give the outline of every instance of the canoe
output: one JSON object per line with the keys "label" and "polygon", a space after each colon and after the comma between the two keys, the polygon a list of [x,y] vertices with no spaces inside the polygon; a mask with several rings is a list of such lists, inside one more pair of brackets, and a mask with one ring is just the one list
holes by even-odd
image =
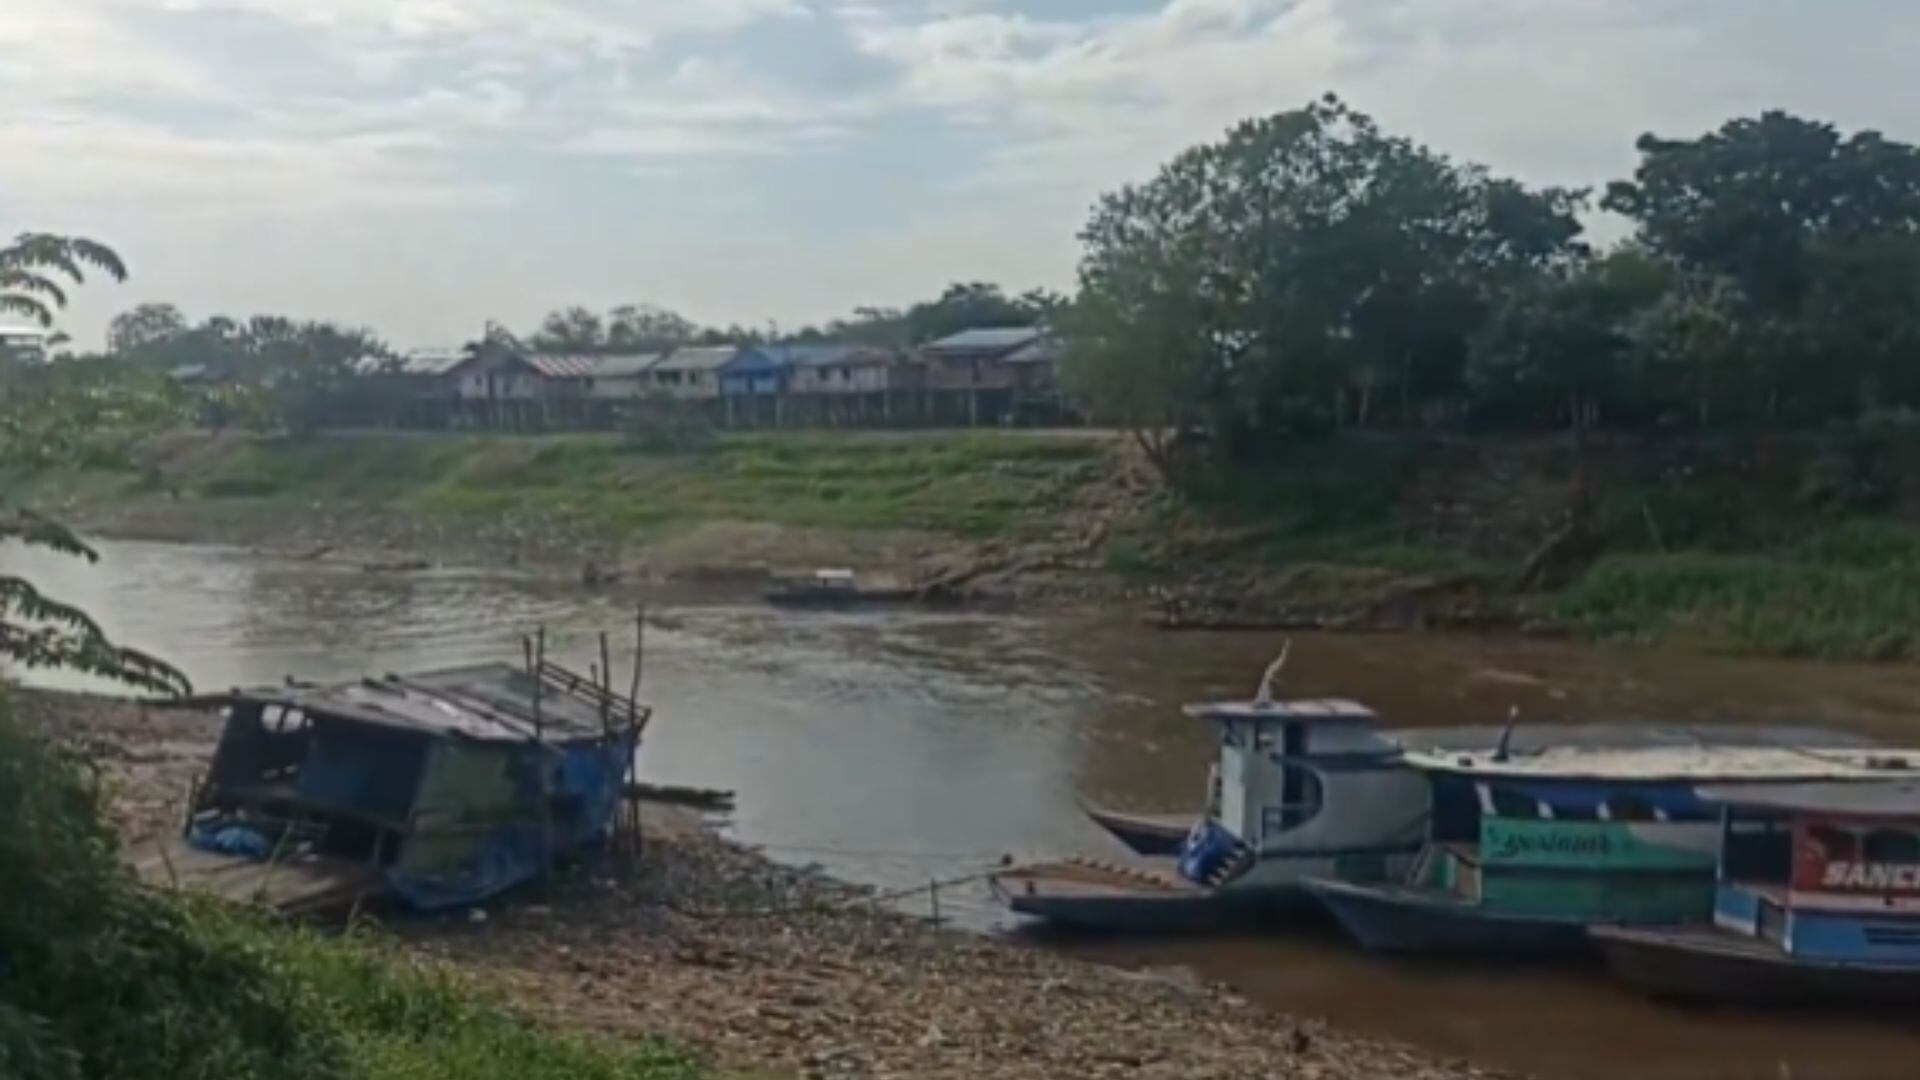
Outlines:
{"label": "canoe", "polygon": [[765,591],[762,596],[768,604],[785,607],[806,608],[839,608],[877,604],[904,604],[918,601],[921,597],[918,590],[901,587],[871,587],[800,582],[776,586]]}
{"label": "canoe", "polygon": [[1136,814],[1107,810],[1083,804],[1082,810],[1093,820],[1136,854],[1151,856],[1178,855],[1186,839],[1193,830],[1195,816],[1175,814],[1160,815]]}
{"label": "canoe", "polygon": [[1600,926],[1589,932],[1616,977],[1656,997],[1777,1005],[1911,1005],[1920,1002],[1920,966],[1817,960],[1785,954],[1776,945],[1706,926],[1647,928]]}
{"label": "canoe", "polygon": [[1475,904],[1435,890],[1387,884],[1368,884],[1313,877],[1302,884],[1359,944],[1369,951],[1388,953],[1467,953],[1520,959],[1559,956],[1581,952],[1589,947],[1585,924],[1557,918],[1489,911]]}

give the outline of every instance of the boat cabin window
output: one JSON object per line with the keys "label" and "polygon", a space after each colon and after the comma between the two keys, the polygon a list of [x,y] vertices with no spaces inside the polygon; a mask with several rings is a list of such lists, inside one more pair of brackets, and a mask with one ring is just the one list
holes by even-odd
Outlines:
{"label": "boat cabin window", "polygon": [[1591,803],[1553,802],[1547,807],[1553,819],[1563,821],[1600,821],[1600,806]]}
{"label": "boat cabin window", "polygon": [[1507,788],[1494,786],[1487,789],[1488,797],[1495,815],[1500,817],[1529,819],[1542,817],[1541,805],[1537,799],[1530,795]]}
{"label": "boat cabin window", "polygon": [[1317,773],[1299,765],[1282,763],[1281,768],[1281,801],[1279,805],[1263,808],[1262,829],[1264,834],[1270,835],[1297,829],[1320,815],[1324,800],[1322,781]]}
{"label": "boat cabin window", "polygon": [[271,733],[278,735],[296,734],[304,731],[311,726],[311,721],[305,711],[297,707],[277,704],[263,706],[260,720],[261,726]]}
{"label": "boat cabin window", "polygon": [[1604,804],[1607,820],[1631,822],[1637,821],[1641,822],[1658,820],[1659,815],[1653,804],[1643,797],[1629,793],[1611,795]]}
{"label": "boat cabin window", "polygon": [[1904,829],[1877,828],[1867,833],[1862,843],[1862,861],[1871,864],[1898,864],[1905,865],[1920,864],[1920,837]]}
{"label": "boat cabin window", "polygon": [[1787,821],[1779,819],[1736,818],[1726,827],[1722,848],[1722,877],[1728,880],[1762,883],[1782,883],[1791,880],[1794,860],[1792,828]]}

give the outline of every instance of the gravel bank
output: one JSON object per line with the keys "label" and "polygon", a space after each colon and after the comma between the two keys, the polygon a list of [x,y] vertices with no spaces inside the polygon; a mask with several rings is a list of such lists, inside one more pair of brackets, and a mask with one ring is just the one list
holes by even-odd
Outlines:
{"label": "gravel bank", "polygon": [[[392,920],[390,928],[403,945],[493,977],[522,1007],[560,1022],[616,1033],[669,1035],[706,1049],[720,1063],[752,1073],[830,1077],[1256,1077],[1453,1080],[1508,1076],[1263,1010],[1221,987],[1073,961],[1041,950],[936,927],[875,906],[860,889],[774,865],[672,808],[649,807],[644,854],[632,865],[576,874],[549,893],[498,904],[482,919]],[[133,844],[174,827],[187,785],[218,732],[210,717],[153,710],[106,698],[21,692],[21,714],[84,745],[112,784],[117,820]]]}

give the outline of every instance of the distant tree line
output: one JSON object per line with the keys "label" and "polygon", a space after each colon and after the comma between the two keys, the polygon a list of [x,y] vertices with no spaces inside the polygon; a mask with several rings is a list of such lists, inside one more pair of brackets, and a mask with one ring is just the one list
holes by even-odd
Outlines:
{"label": "distant tree line", "polygon": [[[1129,425],[1162,466],[1176,445],[1204,445],[1225,461],[1261,460],[1308,436],[1352,429],[1710,430],[1802,427],[1920,408],[1920,151],[1872,132],[1844,135],[1832,126],[1773,111],[1686,141],[1643,136],[1635,175],[1593,191],[1529,187],[1380,130],[1374,121],[1331,96],[1307,107],[1235,126],[1223,140],[1184,151],[1150,180],[1102,197],[1085,228],[1078,298],[1058,319],[1070,342],[1064,375],[1077,397],[1107,421]],[[1632,235],[1606,249],[1588,242],[1581,215],[1597,208],[1626,218]]]}
{"label": "distant tree line", "polygon": [[578,354],[641,353],[694,345],[755,344],[773,341],[828,342],[897,348],[915,347],[975,327],[1028,327],[1046,322],[1065,305],[1065,298],[1041,289],[1014,296],[992,283],[972,282],[951,284],[940,296],[905,308],[860,307],[849,317],[789,330],[772,327],[702,327],[674,312],[647,305],[626,305],[602,314],[577,305],[550,313],[536,330],[517,341],[540,351]]}

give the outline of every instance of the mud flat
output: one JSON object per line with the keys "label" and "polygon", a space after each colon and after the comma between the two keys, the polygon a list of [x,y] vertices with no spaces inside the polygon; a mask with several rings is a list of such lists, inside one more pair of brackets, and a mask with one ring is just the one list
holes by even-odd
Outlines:
{"label": "mud flat", "polygon": [[[637,860],[576,871],[544,892],[512,898],[481,914],[434,922],[391,917],[388,929],[407,949],[446,960],[503,988],[521,1008],[564,1024],[614,1033],[668,1035],[704,1049],[720,1064],[756,1075],[911,1077],[1183,1077],[1456,1078],[1509,1076],[1262,1009],[1220,986],[1072,960],[1035,948],[938,927],[880,904],[866,891],[770,861],[723,838],[683,810],[646,808],[646,847]],[[217,732],[211,718],[152,710],[107,698],[20,692],[21,713],[85,747],[110,784],[121,829],[134,842],[175,826],[184,792]]]}

